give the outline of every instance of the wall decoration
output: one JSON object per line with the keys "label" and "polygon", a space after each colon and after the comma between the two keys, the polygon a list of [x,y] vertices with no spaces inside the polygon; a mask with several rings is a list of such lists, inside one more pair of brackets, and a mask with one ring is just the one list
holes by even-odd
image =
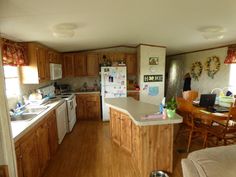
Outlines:
{"label": "wall decoration", "polygon": [[221,63],[220,64],[220,60],[219,57],[215,56],[211,56],[213,57],[208,57],[208,58],[205,64],[205,70],[206,70],[209,77],[213,79],[214,79],[214,75],[219,71]]}
{"label": "wall decoration", "polygon": [[144,75],[144,82],[162,82],[163,80],[163,75]]}
{"label": "wall decoration", "polygon": [[159,63],[159,57],[149,57],[149,65],[158,65]]}
{"label": "wall decoration", "polygon": [[159,93],[159,87],[155,86],[151,86],[153,87],[149,87],[148,95],[151,96],[157,96]]}
{"label": "wall decoration", "polygon": [[193,79],[198,81],[198,78],[201,76],[203,68],[202,63],[200,61],[196,61],[198,62],[194,62],[192,65],[191,70],[191,75]]}

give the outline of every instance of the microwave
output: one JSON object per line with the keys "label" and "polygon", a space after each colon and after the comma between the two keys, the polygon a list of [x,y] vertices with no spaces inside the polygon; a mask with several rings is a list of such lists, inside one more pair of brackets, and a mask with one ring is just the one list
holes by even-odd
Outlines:
{"label": "microwave", "polygon": [[59,64],[50,63],[50,76],[51,80],[55,80],[63,78],[62,77],[62,66],[63,65]]}

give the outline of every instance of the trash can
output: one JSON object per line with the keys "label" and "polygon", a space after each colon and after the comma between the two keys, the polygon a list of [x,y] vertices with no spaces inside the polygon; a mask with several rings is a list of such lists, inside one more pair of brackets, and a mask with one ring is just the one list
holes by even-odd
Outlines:
{"label": "trash can", "polygon": [[150,177],[169,177],[168,174],[164,173],[166,172],[160,171],[153,171],[152,173],[151,171]]}

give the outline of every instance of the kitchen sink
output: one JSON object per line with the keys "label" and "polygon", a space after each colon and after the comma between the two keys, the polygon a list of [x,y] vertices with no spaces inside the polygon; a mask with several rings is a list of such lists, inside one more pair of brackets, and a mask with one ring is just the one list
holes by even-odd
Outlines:
{"label": "kitchen sink", "polygon": [[38,114],[31,114],[33,113],[29,114],[30,113],[26,114],[23,114],[15,116],[10,119],[13,121],[29,121],[36,117]]}
{"label": "kitchen sink", "polygon": [[48,108],[48,106],[40,106],[36,107],[26,107],[26,108],[23,112],[24,115],[29,114],[40,114],[40,113]]}
{"label": "kitchen sink", "polygon": [[49,106],[27,106],[23,112],[22,110],[22,113],[18,115],[12,116],[11,119],[13,121],[29,121],[36,117],[38,115],[45,110],[49,108]]}

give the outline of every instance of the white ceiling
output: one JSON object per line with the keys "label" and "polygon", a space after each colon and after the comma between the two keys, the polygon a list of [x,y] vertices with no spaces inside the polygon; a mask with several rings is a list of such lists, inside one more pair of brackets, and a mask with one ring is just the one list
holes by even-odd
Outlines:
{"label": "white ceiling", "polygon": [[[160,45],[167,46],[167,54],[172,54],[229,44],[236,43],[236,0],[66,0],[0,0],[0,33],[14,39],[22,41],[37,41],[46,45],[59,51],[70,51],[90,49],[121,45],[128,45],[135,46],[140,43]],[[76,23],[78,27],[75,37],[69,38],[57,38],[53,36],[51,30],[52,26],[64,22]],[[215,41],[209,41],[203,38],[201,34],[198,30],[204,26],[220,25],[226,29],[225,37],[221,40]]]}

